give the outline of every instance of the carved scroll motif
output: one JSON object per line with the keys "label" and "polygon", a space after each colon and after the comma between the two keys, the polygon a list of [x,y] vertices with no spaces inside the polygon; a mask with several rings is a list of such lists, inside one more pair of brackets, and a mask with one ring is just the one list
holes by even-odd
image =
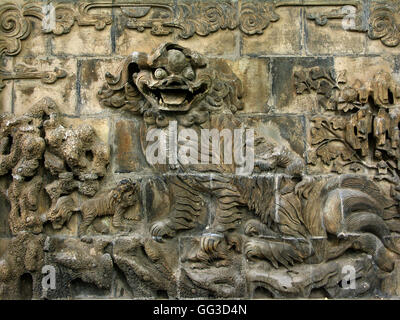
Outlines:
{"label": "carved scroll motif", "polygon": [[399,13],[400,7],[397,3],[397,7],[385,6],[376,6],[373,10],[370,16],[368,34],[369,38],[374,39],[380,39],[383,44],[389,47],[396,47],[400,42],[400,20]]}
{"label": "carved scroll motif", "polygon": [[[233,30],[238,28],[245,34],[250,35],[261,34],[270,24],[279,20],[279,15],[275,12],[279,7],[300,5],[296,2],[269,3],[244,1],[239,4],[228,2],[204,2],[194,3],[162,4],[150,2],[142,4],[101,2],[83,2],[75,4],[60,3],[45,5],[31,3],[20,6],[11,3],[3,4],[0,8],[0,55],[17,55],[21,50],[21,41],[29,38],[32,28],[30,19],[39,19],[43,32],[58,35],[69,33],[75,23],[79,26],[94,26],[97,30],[101,30],[112,23],[111,9],[119,8],[124,21],[122,28],[134,29],[140,32],[150,28],[152,34],[158,36],[164,36],[176,31],[181,38],[189,38],[196,34],[202,36],[225,29]],[[352,13],[353,22],[348,31],[368,32],[369,39],[380,39],[384,45],[393,47],[399,44],[398,9],[390,6],[376,6],[372,8],[368,24],[362,20],[363,7],[358,1],[350,0],[341,1],[337,0],[328,5],[341,8],[332,10],[328,13],[310,14],[306,17],[321,26],[325,25],[329,19],[342,19],[348,17],[348,12],[342,8],[352,7],[356,11]],[[303,1],[302,6],[326,6],[325,2]],[[101,9],[102,13],[93,13]],[[110,13],[103,13],[108,9]]]}
{"label": "carved scroll motif", "polygon": [[49,84],[55,83],[58,79],[65,78],[67,75],[66,71],[63,70],[56,67],[53,71],[39,71],[35,68],[25,65],[16,65],[13,72],[8,71],[0,67],[0,91],[4,88],[6,84],[4,82],[8,80],[33,79],[40,79],[42,83]]}
{"label": "carved scroll motif", "polygon": [[29,37],[32,27],[28,17],[32,17],[42,19],[42,16],[40,6],[33,4],[26,4],[21,7],[15,4],[9,3],[7,4],[3,4],[0,8],[0,55],[4,54],[13,56],[18,54],[21,50],[21,41]]}

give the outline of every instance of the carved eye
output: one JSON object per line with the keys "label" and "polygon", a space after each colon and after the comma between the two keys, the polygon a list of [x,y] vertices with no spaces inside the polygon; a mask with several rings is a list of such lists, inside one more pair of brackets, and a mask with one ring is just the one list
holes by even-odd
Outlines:
{"label": "carved eye", "polygon": [[157,68],[154,73],[155,78],[158,79],[162,79],[166,77],[167,75],[166,71],[165,70],[161,68]]}
{"label": "carved eye", "polygon": [[195,75],[193,69],[190,67],[186,67],[183,71],[183,76],[189,80],[193,80],[195,77]]}

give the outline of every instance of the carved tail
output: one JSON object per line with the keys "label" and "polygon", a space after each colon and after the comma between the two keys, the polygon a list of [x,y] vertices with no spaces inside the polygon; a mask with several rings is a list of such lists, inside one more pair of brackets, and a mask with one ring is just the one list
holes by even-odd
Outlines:
{"label": "carved tail", "polygon": [[335,235],[339,238],[354,241],[353,248],[359,249],[365,252],[372,254],[378,265],[383,266],[388,269],[387,264],[382,259],[383,256],[389,257],[392,255],[385,251],[387,249],[395,253],[400,254],[400,250],[393,241],[390,230],[388,226],[383,219],[385,207],[390,201],[383,196],[372,182],[368,181],[364,178],[358,178],[352,177],[337,184],[336,188],[331,186],[324,199],[322,211],[323,219],[323,223],[328,233]]}

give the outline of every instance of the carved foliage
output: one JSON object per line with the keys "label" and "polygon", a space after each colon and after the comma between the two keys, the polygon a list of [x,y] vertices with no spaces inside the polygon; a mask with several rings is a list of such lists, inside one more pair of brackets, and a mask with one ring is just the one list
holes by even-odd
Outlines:
{"label": "carved foliage", "polygon": [[[316,164],[317,158],[321,158],[322,162],[327,165],[333,164],[332,170],[340,173],[346,166],[354,171],[359,171],[360,167],[377,169],[379,173],[385,174],[389,168],[398,170],[398,162],[399,157],[398,150],[399,132],[398,128],[399,120],[399,111],[398,106],[400,95],[400,86],[393,80],[389,74],[382,72],[377,73],[370,81],[363,83],[358,80],[351,86],[345,85],[346,81],[342,71],[337,77],[332,70],[328,71],[319,67],[304,69],[294,72],[296,92],[300,94],[307,92],[316,91],[318,100],[321,106],[327,110],[335,111],[337,115],[333,116],[316,116],[312,118],[311,143],[314,147],[314,151],[309,156],[309,163]],[[370,146],[375,152],[370,156]],[[390,159],[390,161],[383,161],[383,159]]]}

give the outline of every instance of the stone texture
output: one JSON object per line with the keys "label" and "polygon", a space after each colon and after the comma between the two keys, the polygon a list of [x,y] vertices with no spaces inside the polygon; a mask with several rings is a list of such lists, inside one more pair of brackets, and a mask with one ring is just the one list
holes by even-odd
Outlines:
{"label": "stone texture", "polygon": [[302,20],[301,22],[301,8],[287,8],[283,7],[277,9],[276,12],[280,18],[278,21],[269,25],[262,35],[248,36],[250,35],[242,35],[242,55],[272,55],[281,54],[283,55],[298,54],[302,52],[302,36],[301,32],[297,32],[301,29]]}
{"label": "stone texture", "polygon": [[238,40],[239,34],[237,31],[223,30],[218,32],[209,34],[208,37],[211,45],[204,45],[203,41],[203,37],[196,35],[189,39],[185,40],[180,39],[175,36],[174,42],[186,46],[190,46],[194,50],[198,51],[198,52],[212,56],[217,56],[228,57],[236,55],[239,50],[238,45]]}
{"label": "stone texture", "polygon": [[14,57],[17,61],[19,57],[23,57],[27,56],[31,57],[44,56],[48,55],[49,50],[50,46],[49,47],[50,41],[50,35],[44,34],[41,30],[41,23],[38,21],[32,21],[32,33],[29,39],[26,40],[26,45],[22,46],[21,52],[20,52],[18,57]]}
{"label": "stone texture", "polygon": [[116,73],[119,65],[123,59],[102,60],[94,59],[89,59],[87,60],[79,60],[78,63],[80,79],[79,78],[80,96],[79,94],[78,110],[79,114],[89,115],[105,113],[108,112],[96,102],[97,98],[97,93],[99,89],[105,81],[105,76],[106,72]]}
{"label": "stone texture", "polygon": [[103,56],[110,55],[112,52],[110,31],[109,27],[101,31],[97,31],[92,27],[82,27],[74,26],[69,33],[61,37],[53,36],[51,46],[52,44],[52,54],[59,56]]}
{"label": "stone texture", "polygon": [[[135,30],[124,29],[119,34],[117,30],[116,37],[116,54],[123,56],[127,56],[135,52],[148,52],[159,45],[159,44],[173,40],[171,35],[169,36],[164,36],[156,37],[152,36],[150,30],[144,30],[143,32],[139,32]],[[134,39],[134,41],[131,40]]]}
{"label": "stone texture", "polygon": [[[5,79],[0,98],[0,299],[270,299],[274,298],[337,299],[399,298],[400,218],[399,210],[400,192],[400,65],[398,31],[391,23],[399,20],[399,5],[392,1],[361,1],[358,32],[343,29],[340,3],[317,1],[274,1],[270,0],[208,1],[159,0],[156,5],[140,1],[121,6],[121,2],[103,3],[92,2],[78,10],[79,1],[69,0],[56,9],[57,27],[44,34],[40,17],[45,1],[35,1],[27,13],[24,0],[13,0],[7,18],[16,23],[12,30],[0,23],[0,80]],[[178,161],[168,158],[167,164],[151,163],[144,155],[152,143],[145,138],[155,129],[174,138],[171,125],[177,125]],[[230,134],[235,138],[241,129],[254,129],[254,160],[249,151],[250,142],[237,142],[241,152],[229,153]],[[56,289],[43,287],[42,266],[55,267]],[[210,139],[213,149],[202,150],[201,129],[214,130],[217,140]],[[384,23],[375,22],[376,5],[383,6]],[[240,154],[255,167],[244,173]],[[189,133],[201,143],[188,145]],[[0,22],[5,21],[3,2],[0,6]],[[211,160],[199,164],[187,160]],[[167,151],[174,151],[169,139]]]}
{"label": "stone texture", "polygon": [[87,124],[91,125],[99,138],[107,145],[108,145],[110,131],[109,128],[109,120],[107,119],[102,119],[90,118],[82,119],[76,118],[64,117],[63,119],[68,126],[74,127],[81,124]]}
{"label": "stone texture", "polygon": [[[305,44],[307,53],[311,55],[322,54],[338,55],[343,54],[355,55],[364,54],[366,50],[365,47],[366,37],[365,33],[351,32],[346,31],[343,27],[341,18],[336,20],[329,20],[326,26],[322,28],[316,25],[314,21],[308,20],[305,21]],[[318,8],[309,8],[305,10],[308,14],[322,13],[321,12],[328,9]]]}
{"label": "stone texture", "polygon": [[115,146],[115,171],[119,173],[130,172],[145,172],[149,170],[149,168],[146,162],[145,157],[138,147],[140,143],[140,124],[135,121],[127,120],[117,120],[115,123],[114,142]]}
{"label": "stone texture", "polygon": [[275,100],[273,110],[277,113],[319,113],[320,111],[318,104],[311,99],[305,100],[303,96],[296,94],[294,83],[293,72],[297,69],[303,67],[323,66],[328,68],[333,66],[333,59],[329,57],[325,58],[319,58],[315,57],[309,58],[300,58],[296,57],[284,58],[274,57],[271,62],[272,66],[271,68],[272,80],[272,92]]}
{"label": "stone texture", "polygon": [[[233,62],[227,61],[237,76],[242,80],[244,89],[243,99],[245,107],[241,112],[248,113],[261,113],[268,112],[270,108],[268,103],[271,96],[271,83],[269,70],[270,64],[268,59],[260,58],[255,59],[249,58],[242,58]],[[256,82],[252,80],[259,77],[260,81]]]}
{"label": "stone texture", "polygon": [[284,146],[295,152],[298,156],[303,157],[305,144],[302,138],[304,135],[304,119],[300,116],[253,116],[243,119],[247,124],[250,127],[254,128],[260,135],[268,138],[275,142],[277,145]]}
{"label": "stone texture", "polygon": [[59,107],[61,113],[72,115],[76,113],[77,95],[76,90],[77,68],[76,60],[72,59],[65,59],[63,58],[57,59],[53,58],[25,58],[22,63],[29,66],[34,66],[40,71],[53,71],[55,67],[64,70],[65,70],[67,74],[65,78],[59,79],[54,83],[50,84],[42,83],[40,79],[30,80],[15,80],[14,88],[15,88],[14,110],[15,114],[22,115],[26,110],[26,106],[38,102],[43,96],[51,96]]}

